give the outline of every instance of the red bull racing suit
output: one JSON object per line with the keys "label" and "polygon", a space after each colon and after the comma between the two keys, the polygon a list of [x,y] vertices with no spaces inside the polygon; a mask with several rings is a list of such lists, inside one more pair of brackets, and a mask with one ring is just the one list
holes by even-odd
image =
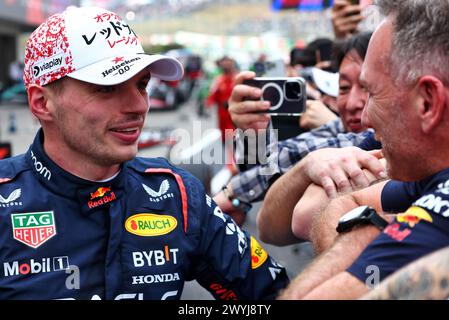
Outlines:
{"label": "red bull racing suit", "polygon": [[361,254],[347,271],[365,283],[374,279],[382,280],[392,273],[409,263],[427,254],[449,245],[449,168],[420,181],[404,183],[393,181],[387,183],[382,192],[382,206],[385,211],[398,213],[394,221],[387,226],[383,231]]}
{"label": "red bull racing suit", "polygon": [[170,165],[164,158],[150,159],[137,158],[123,165],[118,175],[106,182],[90,182],[72,175],[58,167],[43,151],[43,134],[40,130],[27,153],[0,162],[0,205],[1,209],[0,260],[0,299],[180,299],[185,281],[195,279],[217,299],[272,299],[288,282],[285,269],[268,255],[256,240],[236,226],[230,217],[223,213],[206,193],[200,182],[188,173]]}

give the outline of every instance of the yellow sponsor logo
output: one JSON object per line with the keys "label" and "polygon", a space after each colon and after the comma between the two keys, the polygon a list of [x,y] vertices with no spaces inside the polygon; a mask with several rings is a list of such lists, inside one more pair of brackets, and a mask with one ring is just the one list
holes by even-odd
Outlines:
{"label": "yellow sponsor logo", "polygon": [[267,253],[254,237],[251,236],[251,245],[250,243],[251,249],[251,265],[252,269],[255,269],[259,267],[266,261],[268,257]]}
{"label": "yellow sponsor logo", "polygon": [[148,213],[142,213],[131,216],[127,219],[125,223],[125,227],[127,231],[133,234],[146,237],[157,236],[163,235],[169,233],[175,229],[177,225],[177,221],[174,217],[166,215],[160,215]]}
{"label": "yellow sponsor logo", "polygon": [[432,217],[431,217],[427,211],[421,208],[416,206],[411,206],[405,213],[399,214],[397,215],[396,219],[398,222],[407,223],[410,227],[414,227],[417,224],[422,220],[432,223],[433,221]]}

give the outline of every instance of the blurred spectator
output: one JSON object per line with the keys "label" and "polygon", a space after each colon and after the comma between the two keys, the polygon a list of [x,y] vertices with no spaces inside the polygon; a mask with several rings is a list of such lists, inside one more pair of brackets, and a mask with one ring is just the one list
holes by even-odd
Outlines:
{"label": "blurred spectator", "polygon": [[266,62],[267,59],[266,54],[262,53],[263,54],[260,54],[258,58],[253,64],[251,68],[251,70],[255,72],[256,74],[256,76],[263,76],[265,72]]}
{"label": "blurred spectator", "polygon": [[302,128],[313,129],[317,128],[331,121],[337,120],[339,117],[322,102],[318,100],[312,101],[314,100],[308,100],[306,103],[306,110],[300,118],[300,125]]}
{"label": "blurred spectator", "polygon": [[[269,148],[270,153],[266,163],[252,168],[233,177],[227,186],[229,190],[227,195],[220,193],[214,198],[220,207],[231,215],[243,215],[242,209],[231,205],[230,198],[237,199],[242,203],[248,203],[258,201],[263,199],[268,188],[283,174],[309,153],[315,150],[330,147],[342,147],[358,145],[364,140],[366,127],[361,124],[361,113],[366,101],[367,95],[358,79],[370,37],[372,33],[362,33],[348,40],[342,49],[340,75],[345,74],[340,78],[339,109],[341,118],[330,122],[316,129],[287,140],[278,142],[273,142]],[[247,73],[242,73],[230,99],[230,108],[233,120],[238,127],[244,129],[266,129],[270,119],[268,115],[255,113],[269,108],[266,102],[254,100],[260,98],[261,91],[241,84],[243,80],[251,78],[255,74]]]}
{"label": "blurred spectator", "polygon": [[295,48],[291,50],[290,57],[291,59],[290,64],[300,70],[301,69],[307,67],[316,67],[325,70],[330,70],[330,64],[332,52],[333,42],[332,40],[325,38],[318,38],[307,45],[306,48],[302,49]]}
{"label": "blurred spectator", "polygon": [[361,13],[361,8],[359,4],[351,4],[351,1],[347,0],[335,0],[334,5],[331,12],[331,19],[334,32],[336,39],[344,39],[349,37],[358,31],[357,28],[358,24],[364,19]]}
{"label": "blurred spectator", "polygon": [[[426,255],[449,245],[448,195],[449,175],[449,139],[447,133],[449,129],[448,38],[449,1],[400,0],[396,1],[380,0],[376,2],[386,18],[376,30],[370,43],[360,78],[369,96],[363,115],[363,123],[372,127],[383,146],[382,152],[387,162],[387,172],[391,178],[414,183],[420,189],[419,198],[402,211],[387,223],[380,223],[379,214],[368,207],[359,207],[359,202],[354,199],[344,203],[331,203],[321,215],[322,221],[328,221],[330,217],[340,215],[339,235],[331,248],[325,251],[309,268],[296,278],[285,292],[283,298],[328,299],[354,299],[360,297],[397,270]],[[344,214],[353,208],[358,210]],[[366,219],[361,218],[367,212]]]}
{"label": "blurred spectator", "polygon": [[[330,145],[326,147],[316,148],[314,152],[303,152],[301,156],[297,157],[298,162],[275,182],[270,187],[264,198],[264,202],[259,212],[258,219],[259,234],[262,241],[279,245],[291,244],[297,242],[301,239],[310,240],[309,232],[313,216],[317,214],[319,210],[307,210],[308,214],[302,214],[296,218],[296,223],[292,225],[292,213],[299,200],[302,204],[303,211],[311,206],[305,204],[312,202],[317,209],[329,202],[329,198],[335,197],[338,192],[347,192],[356,187],[366,187],[374,178],[379,178],[378,172],[382,167],[373,155],[369,156],[357,148],[351,148],[351,153],[341,150],[333,149],[339,145]],[[351,48],[348,53],[346,49],[341,51],[346,53],[338,56],[343,58],[340,67],[340,77],[338,103],[341,117],[349,132],[358,132],[361,128],[361,113],[368,97],[359,79],[361,68],[367,48],[371,33],[361,33],[348,40],[345,48]],[[315,191],[306,193],[314,185],[322,186],[326,192]],[[372,173],[372,178],[363,173],[358,165],[360,163]],[[329,160],[333,160],[341,155],[345,155],[342,160],[343,165]],[[342,134],[336,136],[342,138]],[[355,142],[352,146],[358,146]]]}
{"label": "blurred spectator", "polygon": [[210,89],[210,92],[205,104],[210,107],[216,104],[218,112],[219,129],[221,130],[222,136],[222,140],[224,143],[226,136],[226,129],[235,129],[233,122],[228,111],[228,99],[230,98],[235,82],[235,77],[238,71],[236,61],[229,57],[225,56],[217,61],[217,65],[221,71],[221,74],[214,79]]}
{"label": "blurred spectator", "polygon": [[24,66],[23,62],[19,61],[13,61],[9,66],[9,81],[1,88],[0,97],[0,101],[4,103],[5,102],[15,103],[26,104],[28,100],[26,95],[26,91],[25,87],[23,83],[23,74]]}
{"label": "blurred spectator", "polygon": [[197,82],[203,75],[202,58],[198,55],[189,55],[186,60],[184,69],[185,71],[185,77],[189,82],[189,91],[191,92],[195,86]]}
{"label": "blurred spectator", "polygon": [[[320,69],[315,67],[309,67],[301,70],[300,75],[307,80],[308,88],[307,86],[308,94],[308,98],[316,100],[320,100],[333,111],[338,114],[337,99],[339,87],[338,83],[339,81],[339,74],[326,71]],[[330,62],[335,65],[334,59]],[[308,93],[312,90],[313,94]],[[318,93],[313,92],[318,90]],[[338,57],[339,60],[341,57]]]}
{"label": "blurred spectator", "polygon": [[11,85],[20,84],[18,83],[23,83],[23,74],[24,66],[23,62],[17,60],[12,62],[11,63],[9,67],[9,75],[11,83]]}

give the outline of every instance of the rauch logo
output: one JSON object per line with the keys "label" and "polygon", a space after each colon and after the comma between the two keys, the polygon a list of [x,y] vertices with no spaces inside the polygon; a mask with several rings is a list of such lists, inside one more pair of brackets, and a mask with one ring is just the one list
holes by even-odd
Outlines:
{"label": "rauch logo", "polygon": [[252,259],[251,263],[252,269],[255,269],[261,266],[267,259],[268,255],[261,245],[258,242],[255,238],[251,236],[251,245],[250,243],[251,249],[251,259]]}
{"label": "rauch logo", "polygon": [[177,220],[173,217],[168,215],[160,215],[148,213],[143,213],[141,214],[137,214],[130,217],[126,220],[125,225],[126,230],[131,233],[140,236],[147,236],[145,237],[163,235],[169,233],[176,228],[177,224]]}

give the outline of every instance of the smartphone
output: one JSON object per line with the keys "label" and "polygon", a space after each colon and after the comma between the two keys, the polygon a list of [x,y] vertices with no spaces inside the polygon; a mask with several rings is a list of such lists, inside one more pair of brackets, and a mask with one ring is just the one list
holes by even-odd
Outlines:
{"label": "smartphone", "polygon": [[262,89],[261,101],[270,101],[272,107],[262,113],[267,113],[273,116],[300,116],[304,111],[307,98],[306,97],[306,87],[304,78],[298,77],[258,77],[244,81],[244,84]]}

